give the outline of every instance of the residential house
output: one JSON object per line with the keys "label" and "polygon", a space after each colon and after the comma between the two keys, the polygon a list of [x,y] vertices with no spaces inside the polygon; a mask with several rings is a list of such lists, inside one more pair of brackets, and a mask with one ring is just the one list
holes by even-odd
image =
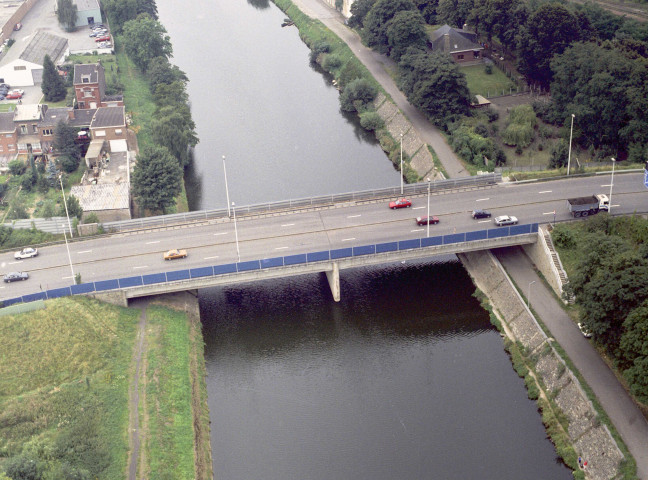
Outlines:
{"label": "residential house", "polygon": [[44,105],[37,104],[29,105],[22,105],[18,104],[13,114],[13,121],[15,125],[17,133],[17,146],[18,154],[31,154],[38,155],[43,153],[40,135],[39,125],[42,119],[42,112]]}
{"label": "residential house", "polygon": [[118,107],[104,107],[98,108],[94,116],[90,125],[91,134],[93,139],[103,139],[108,141],[126,138],[126,122],[125,109],[122,105]]}
{"label": "residential house", "polygon": [[93,109],[101,107],[114,106],[123,106],[123,98],[121,95],[107,96],[105,93],[106,85],[104,67],[99,63],[95,64],[83,64],[74,66],[74,77],[73,82],[76,102],[79,109]]}
{"label": "residential house", "polygon": [[89,25],[102,23],[102,17],[99,2],[98,0],[73,0],[73,2],[77,7],[77,17],[75,25],[76,27],[80,27]]}
{"label": "residential house", "polygon": [[16,126],[13,120],[13,112],[2,112],[0,115],[0,171],[6,171],[8,168],[8,163],[16,157],[17,153],[17,139]]}
{"label": "residential house", "polygon": [[481,63],[483,60],[481,54],[484,47],[479,43],[477,34],[463,29],[455,29],[446,24],[431,33],[429,37],[430,41],[430,46],[432,50],[442,52],[450,55],[456,63],[463,64],[470,64]]}

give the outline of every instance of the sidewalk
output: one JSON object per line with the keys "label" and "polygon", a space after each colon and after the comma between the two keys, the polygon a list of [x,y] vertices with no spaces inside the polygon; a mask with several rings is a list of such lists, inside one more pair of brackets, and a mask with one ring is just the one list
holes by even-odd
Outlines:
{"label": "sidewalk", "polygon": [[320,21],[346,43],[360,61],[364,64],[374,77],[391,97],[416,130],[422,140],[433,148],[450,178],[470,176],[445,140],[440,131],[425,118],[423,114],[410,104],[404,94],[399,90],[389,72],[396,70],[396,65],[389,57],[379,54],[364,46],[356,32],[344,25],[345,18],[337,11],[318,0],[291,0],[305,14]]}
{"label": "sidewalk", "polygon": [[638,478],[648,480],[648,422],[593,346],[583,336],[556,299],[553,293],[542,281],[533,268],[533,264],[519,247],[492,251],[512,279],[529,299],[532,308],[549,330],[554,339],[559,343],[595,394],[598,400],[626,444],[636,461]]}

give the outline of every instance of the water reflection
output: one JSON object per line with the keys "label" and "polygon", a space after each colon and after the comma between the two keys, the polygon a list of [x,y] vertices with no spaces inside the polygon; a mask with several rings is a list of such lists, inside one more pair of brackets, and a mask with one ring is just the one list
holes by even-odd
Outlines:
{"label": "water reflection", "polygon": [[255,8],[260,10],[269,8],[270,4],[270,0],[247,0],[248,4],[249,4]]}

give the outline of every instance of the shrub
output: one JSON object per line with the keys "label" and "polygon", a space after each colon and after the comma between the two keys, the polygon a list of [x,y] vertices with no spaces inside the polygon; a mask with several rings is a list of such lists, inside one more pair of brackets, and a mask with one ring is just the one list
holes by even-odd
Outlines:
{"label": "shrub", "polygon": [[322,61],[322,67],[329,72],[338,69],[342,64],[342,60],[336,55],[326,55]]}
{"label": "shrub", "polygon": [[70,173],[75,172],[79,165],[79,160],[71,156],[66,155],[59,158],[60,163],[62,168],[66,173]]}
{"label": "shrub", "polygon": [[367,80],[363,78],[359,78],[349,83],[340,96],[341,110],[349,112],[353,112],[361,110],[368,104],[374,100],[377,94],[377,89]]}
{"label": "shrub", "polygon": [[534,130],[537,124],[537,120],[536,115],[533,109],[530,105],[520,105],[511,109],[506,128],[502,134],[504,143],[511,146],[516,146],[526,147],[530,144],[534,137]]}
{"label": "shrub", "polygon": [[383,128],[384,124],[383,120],[377,112],[369,111],[360,114],[360,123],[363,128],[370,131],[374,131]]}
{"label": "shrub", "polygon": [[100,223],[99,220],[98,216],[94,213],[90,213],[82,222],[84,224],[89,224],[96,223],[96,224]]}
{"label": "shrub", "polygon": [[32,171],[30,171],[21,176],[21,185],[23,189],[23,190],[30,191],[36,182],[37,180],[36,174]]}
{"label": "shrub", "polygon": [[8,165],[10,173],[15,176],[19,176],[23,174],[26,170],[26,165],[21,161],[17,159],[16,160],[12,160]]}
{"label": "shrub", "polygon": [[576,244],[574,234],[569,230],[561,228],[558,225],[553,231],[551,236],[553,241],[557,246],[568,249],[573,248]]}
{"label": "shrub", "polygon": [[315,62],[321,53],[328,53],[330,50],[330,44],[325,41],[319,41],[314,43],[311,50],[310,57],[311,62]]}
{"label": "shrub", "polygon": [[491,123],[499,119],[499,113],[496,111],[489,108],[485,108],[485,113],[488,119],[489,123]]}
{"label": "shrub", "polygon": [[479,135],[483,137],[488,137],[489,133],[487,128],[484,124],[480,123],[474,127],[474,132]]}
{"label": "shrub", "polygon": [[484,70],[486,74],[491,75],[493,72],[493,68],[491,64],[486,64],[486,65]]}
{"label": "shrub", "polygon": [[12,457],[6,462],[5,469],[7,475],[13,480],[41,480],[43,477],[43,470],[41,462],[37,459],[24,456]]}

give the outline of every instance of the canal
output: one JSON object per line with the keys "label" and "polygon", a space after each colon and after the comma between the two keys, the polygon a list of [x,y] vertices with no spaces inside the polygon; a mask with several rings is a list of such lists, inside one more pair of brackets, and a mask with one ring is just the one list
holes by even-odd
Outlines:
{"label": "canal", "polygon": [[[214,472],[217,479],[489,479],[569,479],[572,475],[558,460],[545,432],[535,403],[527,399],[524,383],[513,371],[499,335],[472,294],[475,287],[454,257],[345,271],[341,276],[342,301],[333,303],[325,277],[317,275],[200,291],[200,306],[204,330]],[[200,140],[186,184],[192,209],[225,207],[222,155],[226,156],[230,198],[239,205],[396,185],[400,178],[374,140],[339,111],[338,94],[327,78],[308,63],[308,51],[294,27],[281,28],[285,15],[267,0],[198,0],[178,6],[177,2],[158,0],[159,17],[172,38],[175,57],[172,61],[190,76],[188,90]]]}

